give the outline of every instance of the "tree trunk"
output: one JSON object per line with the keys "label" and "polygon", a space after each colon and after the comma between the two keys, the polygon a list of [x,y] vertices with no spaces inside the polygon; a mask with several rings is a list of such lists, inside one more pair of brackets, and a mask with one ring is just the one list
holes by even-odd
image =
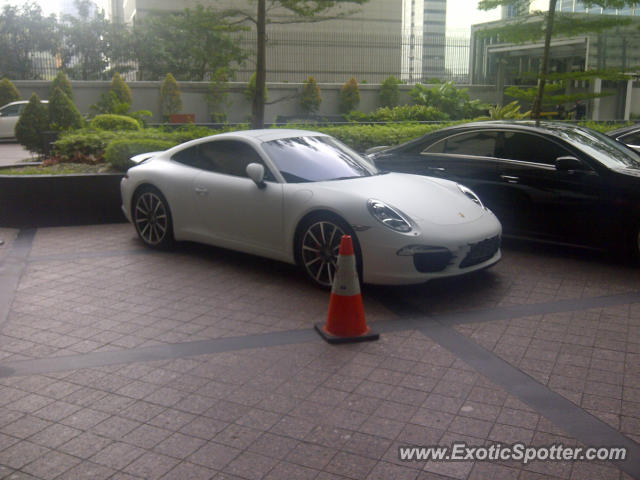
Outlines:
{"label": "tree trunk", "polygon": [[549,0],[549,8],[545,30],[545,38],[543,54],[538,81],[538,90],[533,107],[532,116],[536,121],[536,126],[539,126],[543,95],[546,81],[546,77],[548,73],[549,60],[550,44],[553,31],[553,27],[557,0]]}
{"label": "tree trunk", "polygon": [[259,129],[264,127],[264,116],[265,100],[264,96],[266,81],[266,0],[258,0],[257,25],[257,51],[255,91],[252,106],[252,128]]}

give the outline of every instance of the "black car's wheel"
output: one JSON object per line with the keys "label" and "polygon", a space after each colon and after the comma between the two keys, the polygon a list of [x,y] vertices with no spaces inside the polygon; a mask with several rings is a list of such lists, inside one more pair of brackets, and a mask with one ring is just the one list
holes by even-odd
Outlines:
{"label": "black car's wheel", "polygon": [[133,199],[132,218],[138,235],[145,244],[153,248],[166,249],[172,246],[174,241],[171,214],[166,200],[162,194],[156,188],[149,186],[145,186],[137,191]]}
{"label": "black car's wheel", "polygon": [[361,279],[361,255],[359,245],[352,228],[343,220],[339,217],[327,214],[323,214],[308,218],[299,226],[296,244],[296,254],[297,260],[307,276],[314,284],[328,290],[332,286],[336,270],[337,259],[341,241],[343,235],[352,235],[359,275]]}

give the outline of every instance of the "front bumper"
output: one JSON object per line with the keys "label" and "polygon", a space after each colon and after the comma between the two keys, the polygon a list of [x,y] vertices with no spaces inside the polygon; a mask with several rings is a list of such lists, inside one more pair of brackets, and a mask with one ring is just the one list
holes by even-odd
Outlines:
{"label": "front bumper", "polygon": [[[502,226],[493,214],[488,214],[473,222],[459,225],[443,226],[412,236],[398,234],[383,227],[377,227],[358,233],[363,257],[363,282],[373,284],[395,285],[423,283],[429,280],[466,274],[489,267],[501,260],[501,251],[498,244]],[[421,261],[413,255],[397,255],[404,250],[413,245],[436,247],[440,252],[447,250],[451,254],[441,258],[441,264],[434,268],[425,268]]]}

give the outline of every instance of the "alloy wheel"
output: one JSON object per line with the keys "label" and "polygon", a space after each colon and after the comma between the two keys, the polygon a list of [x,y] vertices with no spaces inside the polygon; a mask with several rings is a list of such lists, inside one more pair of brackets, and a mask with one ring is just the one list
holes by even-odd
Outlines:
{"label": "alloy wheel", "polygon": [[141,194],[137,199],[135,203],[135,211],[134,216],[136,229],[145,243],[152,246],[156,246],[160,244],[165,240],[168,231],[169,221],[166,208],[164,202],[156,193],[147,191]]}
{"label": "alloy wheel", "polygon": [[337,260],[341,239],[344,234],[343,229],[329,221],[318,221],[308,226],[304,232],[301,243],[301,250],[300,255],[304,269],[309,276],[318,284],[324,287],[331,287],[336,272]]}

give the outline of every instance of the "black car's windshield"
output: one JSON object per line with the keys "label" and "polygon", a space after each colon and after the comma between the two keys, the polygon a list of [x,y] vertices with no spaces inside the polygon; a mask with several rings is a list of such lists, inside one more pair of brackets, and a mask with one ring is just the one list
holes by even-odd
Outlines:
{"label": "black car's windshield", "polygon": [[309,136],[305,137],[294,137],[265,142],[263,146],[269,156],[287,182],[292,183],[327,181],[370,176],[379,173],[375,166],[358,154],[332,137],[318,136]]}
{"label": "black car's windshield", "polygon": [[599,132],[591,130],[562,128],[555,131],[559,136],[564,137],[583,151],[609,168],[640,168],[640,156],[634,151],[617,141]]}

